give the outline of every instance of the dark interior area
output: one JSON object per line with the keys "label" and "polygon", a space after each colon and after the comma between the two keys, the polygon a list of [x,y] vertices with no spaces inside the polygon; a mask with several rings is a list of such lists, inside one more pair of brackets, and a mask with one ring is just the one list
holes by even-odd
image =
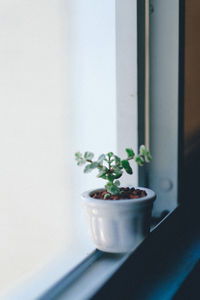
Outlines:
{"label": "dark interior area", "polygon": [[184,74],[185,72],[184,81],[184,158],[183,175],[182,194],[183,200],[189,204],[195,201],[198,205],[199,199],[199,195],[198,190],[200,174],[200,160],[199,156],[200,152],[200,85],[199,81],[200,75],[200,34],[199,36],[200,28],[200,2],[193,0],[185,0],[185,53]]}

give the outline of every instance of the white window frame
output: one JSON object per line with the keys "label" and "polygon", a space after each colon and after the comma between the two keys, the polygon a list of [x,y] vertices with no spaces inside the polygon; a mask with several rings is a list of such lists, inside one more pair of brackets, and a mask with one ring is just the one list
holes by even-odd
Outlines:
{"label": "white window frame", "polygon": [[[116,0],[116,74],[117,89],[116,93],[117,97],[117,122],[118,130],[117,143],[119,155],[124,149],[124,145],[128,144],[130,140],[135,149],[138,147],[138,142],[144,141],[144,130],[139,136],[139,141],[136,136],[134,128],[138,127],[138,112],[137,108],[139,107],[139,118],[143,117],[143,124],[139,124],[139,130],[144,129],[144,115],[145,108],[144,101],[140,97],[144,97],[144,91],[140,93],[139,99],[142,102],[138,104],[138,84],[137,80],[138,46],[137,28],[138,24],[137,15],[137,0]],[[55,299],[56,295],[58,300],[67,299],[89,299],[113,275],[128,258],[132,254],[122,254],[116,255],[108,254],[96,250],[90,255],[73,270],[68,274],[63,273],[63,266],[65,262],[65,255],[59,258],[56,264],[49,265],[46,269],[41,272],[24,286],[17,287],[13,292],[6,296],[5,300],[12,300],[16,298],[30,300],[48,300]],[[166,207],[162,205],[158,205],[156,209],[158,216],[164,208],[171,210],[177,205],[177,194],[172,196],[173,204]],[[143,178],[146,174],[150,175],[154,174],[154,168],[145,171],[139,179]],[[176,147],[169,159],[177,158],[178,151]],[[156,81],[159,80],[158,75],[153,73],[154,87],[156,86]],[[153,105],[157,105],[160,93],[159,90],[155,97],[155,101]],[[151,129],[150,134],[152,135],[155,128],[155,124],[151,122]],[[157,158],[156,148],[157,143],[153,147],[153,153]],[[153,0],[154,4],[153,9],[157,10],[157,2]],[[177,138],[178,124],[171,124],[177,128],[176,136]],[[177,89],[177,106],[178,102],[178,85],[174,88]],[[59,296],[62,291],[66,291],[63,295]],[[179,169],[175,169],[176,177]],[[145,76],[138,73],[140,78]],[[160,164],[162,161],[160,155],[159,157]],[[145,1],[142,2],[143,10]],[[156,94],[156,88],[152,93]],[[167,88],[171,87],[172,81]],[[137,179],[135,176],[134,180],[136,183]],[[179,15],[179,10],[175,12]],[[139,17],[144,19],[144,15]],[[174,34],[178,35],[178,30]],[[56,275],[50,277],[49,274]],[[178,141],[176,146],[178,148]]]}

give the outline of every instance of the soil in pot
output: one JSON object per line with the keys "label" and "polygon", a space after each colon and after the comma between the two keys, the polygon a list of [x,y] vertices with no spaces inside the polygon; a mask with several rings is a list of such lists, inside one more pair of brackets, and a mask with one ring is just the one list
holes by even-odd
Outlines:
{"label": "soil in pot", "polygon": [[109,200],[115,200],[132,199],[137,199],[143,197],[144,197],[148,194],[143,190],[132,188],[122,188],[124,187],[120,188],[121,193],[116,195],[111,195],[111,193],[109,197],[104,198],[106,194],[109,194],[109,192],[107,192],[107,190],[100,191],[93,194],[90,196],[96,199]]}

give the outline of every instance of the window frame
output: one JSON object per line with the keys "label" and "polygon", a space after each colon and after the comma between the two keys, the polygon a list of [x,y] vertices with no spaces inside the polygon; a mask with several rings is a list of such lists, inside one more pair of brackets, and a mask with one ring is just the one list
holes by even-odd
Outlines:
{"label": "window frame", "polygon": [[[61,293],[67,299],[89,299],[93,297],[98,299],[98,294],[102,288],[107,289],[111,279],[121,275],[121,268],[130,264],[132,259],[138,255],[142,255],[142,251],[145,251],[147,244],[155,240],[157,236],[162,235],[162,229],[168,227],[174,226],[174,220],[176,220],[181,207],[178,207],[158,224],[152,231],[148,239],[141,243],[132,253],[126,254],[113,255],[96,250],[87,257],[77,266],[72,270],[66,274],[59,274],[44,291],[44,285],[40,283],[51,273],[57,272],[58,265],[51,264],[36,277],[34,277],[30,284],[18,288],[8,295],[6,299],[11,300],[17,295],[25,297],[27,299],[47,300],[56,299],[62,299]],[[137,13],[138,17],[137,24],[138,31],[141,33],[137,35],[137,40],[138,46],[137,50],[138,54],[138,130],[138,144],[143,143],[145,138],[144,127],[144,119],[145,111],[144,94],[145,78],[144,45],[145,47],[144,36],[145,1],[137,0]],[[184,31],[180,29],[184,22],[184,5],[181,6],[182,1],[179,1],[180,12],[179,35],[180,42],[179,47],[183,45],[183,41]],[[183,122],[183,112],[180,108],[179,113],[179,153],[181,153],[183,144],[182,134]],[[142,185],[148,184],[148,176],[151,176],[149,169],[145,168],[139,172],[139,184]],[[179,76],[179,109],[183,103],[183,74]],[[184,58],[184,52],[180,50],[179,61],[179,73],[182,69],[182,65]],[[178,182],[180,191],[182,158],[179,158],[178,167],[179,165],[179,173]],[[85,290],[80,291],[77,286],[81,284],[85,286]],[[64,264],[66,256],[64,255],[60,260],[60,264]],[[120,96],[117,100],[125,104]],[[118,57],[124,53],[119,50]],[[120,141],[121,132],[118,137],[118,141]],[[118,37],[118,44],[121,38]],[[131,80],[128,84],[130,88]],[[172,225],[169,225],[172,219]],[[128,3],[133,1],[127,0]],[[117,0],[118,4],[121,0]],[[118,126],[121,126],[119,121]]]}

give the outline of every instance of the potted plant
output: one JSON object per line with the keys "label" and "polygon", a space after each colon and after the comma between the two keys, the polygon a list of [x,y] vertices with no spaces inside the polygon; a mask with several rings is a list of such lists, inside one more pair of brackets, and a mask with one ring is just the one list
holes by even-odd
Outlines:
{"label": "potted plant", "polygon": [[128,252],[135,248],[149,233],[151,214],[154,201],[156,197],[155,193],[151,190],[146,188],[140,187],[135,188],[131,186],[127,187],[120,187],[119,179],[122,175],[124,171],[129,174],[133,173],[130,163],[131,160],[135,161],[139,166],[143,166],[145,162],[148,163],[152,160],[150,153],[144,145],[141,145],[137,156],[131,148],[126,149],[127,158],[123,159],[111,152],[99,156],[95,161],[93,152],[86,152],[82,154],[79,152],[75,153],[75,158],[79,166],[85,165],[84,173],[88,173],[95,169],[99,170],[98,171],[97,177],[104,179],[106,183],[104,188],[94,190],[90,190],[82,194],[83,202],[83,207],[86,214],[89,235],[95,244],[96,248],[107,252],[116,253]]}

